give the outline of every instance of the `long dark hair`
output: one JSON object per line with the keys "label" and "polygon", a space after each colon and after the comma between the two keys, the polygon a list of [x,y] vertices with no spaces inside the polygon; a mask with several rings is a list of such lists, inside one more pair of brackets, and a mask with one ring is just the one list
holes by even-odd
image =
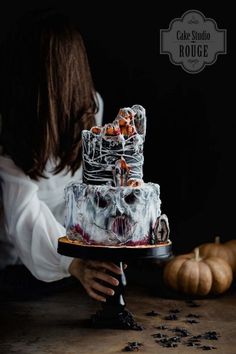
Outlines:
{"label": "long dark hair", "polygon": [[55,167],[54,174],[66,169],[74,174],[81,164],[81,130],[90,128],[94,123],[94,116],[98,109],[96,97],[84,44],[78,29],[66,16],[52,10],[34,13],[26,16],[19,21],[15,29],[10,32],[3,42],[0,49],[0,112],[2,119],[1,145],[3,146],[3,153],[10,156],[16,164],[28,175],[35,180],[44,176],[43,172],[49,158],[55,161]]}

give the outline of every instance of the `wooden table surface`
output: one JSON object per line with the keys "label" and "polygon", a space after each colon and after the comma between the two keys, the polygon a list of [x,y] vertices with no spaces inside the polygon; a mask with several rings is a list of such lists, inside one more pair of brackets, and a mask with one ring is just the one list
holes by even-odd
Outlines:
{"label": "wooden table surface", "polygon": [[[2,301],[0,307],[0,321],[1,325],[0,336],[0,354],[7,354],[45,354],[95,354],[121,353],[129,342],[141,342],[139,353],[187,354],[203,352],[204,346],[213,346],[218,349],[212,349],[212,353],[229,354],[236,354],[236,292],[235,288],[222,296],[210,299],[194,300],[200,307],[192,307],[192,303],[185,300],[158,297],[149,291],[146,287],[136,283],[128,284],[125,296],[127,307],[135,316],[137,322],[143,325],[144,329],[140,331],[128,330],[96,329],[88,328],[85,321],[100,308],[100,304],[90,299],[80,285],[76,284],[54,294],[46,295],[39,299],[24,301]],[[173,348],[162,347],[153,334],[161,333],[171,337],[179,335],[172,330],[177,327],[185,328],[190,332],[189,336],[181,338],[177,347]],[[217,340],[201,339],[200,344],[203,348],[188,347],[185,342],[192,336],[202,335],[208,331],[216,331],[220,336]],[[168,320],[164,317],[173,314],[170,310],[179,310],[175,315],[179,318],[176,320]],[[159,314],[155,316],[147,316],[151,311],[155,311]],[[155,328],[164,325],[169,327],[163,330]],[[185,321],[191,319],[199,323],[190,323]],[[199,318],[186,316],[199,314]]]}

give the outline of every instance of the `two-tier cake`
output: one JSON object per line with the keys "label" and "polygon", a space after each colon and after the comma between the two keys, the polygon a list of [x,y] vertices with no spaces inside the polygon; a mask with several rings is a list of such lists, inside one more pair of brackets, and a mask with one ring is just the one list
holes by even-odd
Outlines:
{"label": "two-tier cake", "polygon": [[135,105],[130,108],[122,108],[113,122],[102,126],[96,126],[82,132],[83,156],[83,183],[71,183],[65,188],[66,208],[66,225],[67,237],[71,240],[76,240],[89,245],[122,246],[137,246],[154,245],[167,242],[169,238],[169,226],[167,216],[161,213],[160,188],[158,184],[143,182],[143,148],[146,131],[146,116],[145,109],[139,105]]}

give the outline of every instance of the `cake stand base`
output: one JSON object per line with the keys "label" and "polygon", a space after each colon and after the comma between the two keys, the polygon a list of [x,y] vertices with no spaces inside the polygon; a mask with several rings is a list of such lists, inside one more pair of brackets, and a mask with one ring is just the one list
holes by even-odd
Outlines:
{"label": "cake stand base", "polygon": [[137,324],[131,312],[125,309],[126,304],[124,298],[124,291],[126,284],[126,278],[123,269],[123,262],[127,262],[133,259],[141,258],[154,259],[160,261],[166,260],[172,257],[171,246],[171,240],[164,244],[141,246],[122,246],[118,247],[90,245],[85,245],[77,241],[71,241],[66,237],[61,237],[58,241],[58,253],[68,256],[73,257],[87,259],[93,259],[112,262],[118,265],[122,271],[120,275],[109,273],[118,279],[119,285],[113,288],[115,292],[114,296],[108,296],[106,302],[102,303],[102,309],[98,311],[93,315],[91,317],[91,326],[97,328],[105,328],[126,329],[141,330],[143,329],[141,325]]}

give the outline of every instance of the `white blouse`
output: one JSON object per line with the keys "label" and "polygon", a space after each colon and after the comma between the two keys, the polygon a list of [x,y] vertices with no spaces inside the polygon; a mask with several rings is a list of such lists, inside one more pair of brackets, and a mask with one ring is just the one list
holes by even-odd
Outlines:
{"label": "white blouse", "polygon": [[[43,281],[48,282],[55,281],[70,276],[68,269],[73,258],[61,255],[57,253],[57,246],[58,238],[65,235],[64,221],[65,215],[65,210],[64,187],[71,181],[81,181],[82,175],[82,169],[80,168],[73,177],[68,173],[62,172],[53,176],[53,166],[49,160],[45,173],[49,179],[42,178],[38,181],[33,180],[17,167],[11,158],[4,156],[0,156],[0,178],[2,206],[0,212],[0,269],[4,268],[8,265],[23,263],[31,272],[35,277]],[[96,116],[96,124],[101,126],[103,111],[103,102],[99,94],[98,96],[99,104],[99,111]]]}

